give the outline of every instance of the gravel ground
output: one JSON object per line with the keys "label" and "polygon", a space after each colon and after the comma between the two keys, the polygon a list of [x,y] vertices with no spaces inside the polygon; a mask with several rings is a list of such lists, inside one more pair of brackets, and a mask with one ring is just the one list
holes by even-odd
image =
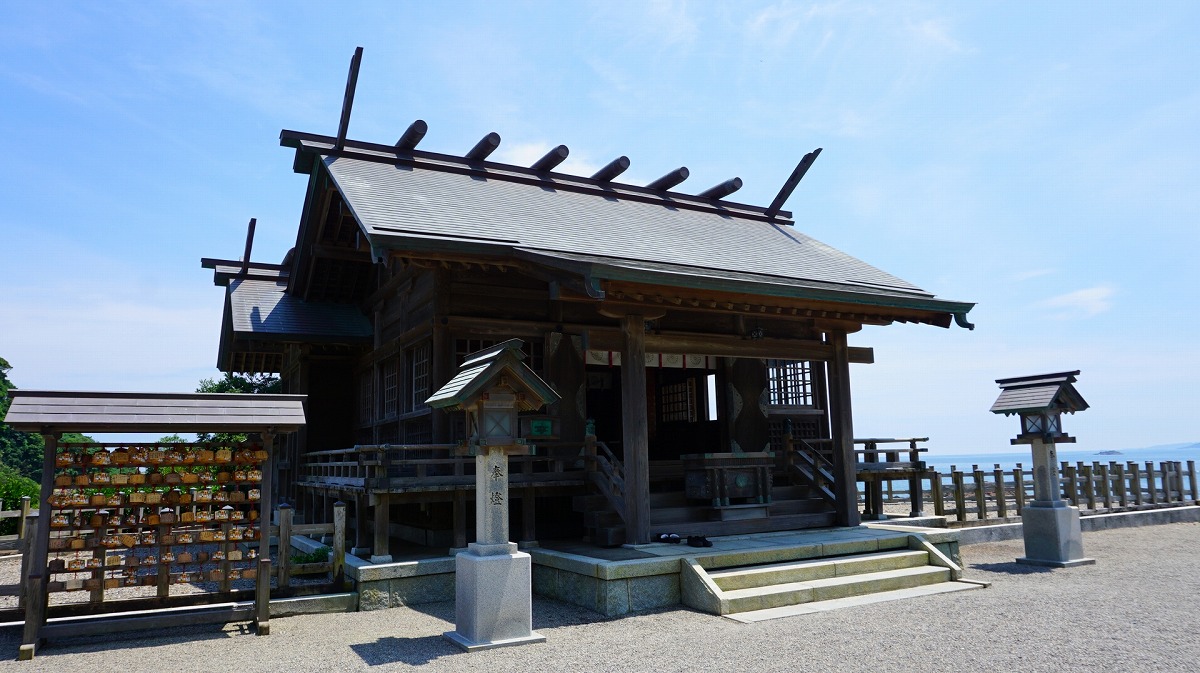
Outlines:
{"label": "gravel ground", "polygon": [[[1085,533],[1085,550],[1098,564],[1061,571],[1016,565],[1012,560],[1023,552],[1020,540],[963,547],[968,577],[994,582],[990,589],[941,595],[746,625],[681,608],[609,620],[583,609],[534,598],[535,629],[548,638],[544,644],[464,654],[443,640],[440,634],[453,628],[453,603],[362,613],[304,616],[273,620],[271,636],[258,638],[249,626],[205,627],[140,638],[132,635],[51,643],[32,663],[0,662],[0,669],[19,671],[250,671],[397,671],[419,666],[428,671],[871,671],[1200,671],[1200,638],[1196,638],[1197,599],[1200,595],[1200,523],[1179,524]],[[15,657],[21,633],[15,628],[0,630],[0,651]]]}

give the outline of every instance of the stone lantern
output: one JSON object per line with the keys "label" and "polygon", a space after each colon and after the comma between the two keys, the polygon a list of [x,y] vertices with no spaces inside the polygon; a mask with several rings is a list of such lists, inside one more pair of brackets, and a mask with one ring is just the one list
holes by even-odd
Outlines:
{"label": "stone lantern", "polygon": [[1016,560],[1021,563],[1058,567],[1092,564],[1094,560],[1083,556],[1079,509],[1062,500],[1056,449],[1056,443],[1074,443],[1076,439],[1063,432],[1062,414],[1085,410],[1089,406],[1073,386],[1080,370],[997,380],[1002,392],[991,408],[992,413],[1021,416],[1021,432],[1010,442],[1014,445],[1027,443],[1031,446],[1034,468],[1034,500],[1021,511],[1026,556]]}
{"label": "stone lantern", "polygon": [[518,437],[518,411],[534,411],[561,398],[523,360],[522,341],[513,339],[467,356],[458,374],[426,401],[433,408],[466,411],[469,438],[461,447],[462,453],[475,456],[476,484],[476,541],[456,556],[456,630],[444,636],[467,651],[544,641],[544,637],[532,632],[531,589],[531,557],[509,540],[508,456],[530,454],[533,448]]}

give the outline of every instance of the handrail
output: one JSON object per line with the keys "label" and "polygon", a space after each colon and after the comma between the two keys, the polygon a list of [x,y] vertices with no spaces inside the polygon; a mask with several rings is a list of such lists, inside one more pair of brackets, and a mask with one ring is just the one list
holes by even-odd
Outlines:
{"label": "handrail", "polygon": [[589,435],[585,440],[585,452],[590,464],[587,471],[588,477],[605,498],[609,506],[625,521],[624,495],[625,489],[625,480],[623,466],[604,442],[599,441]]}
{"label": "handrail", "polygon": [[803,438],[794,438],[790,434],[785,436],[785,464],[803,479],[810,487],[814,488],[823,499],[832,504],[835,500],[835,496],[830,486],[835,483],[832,471],[832,464],[819,450]]}

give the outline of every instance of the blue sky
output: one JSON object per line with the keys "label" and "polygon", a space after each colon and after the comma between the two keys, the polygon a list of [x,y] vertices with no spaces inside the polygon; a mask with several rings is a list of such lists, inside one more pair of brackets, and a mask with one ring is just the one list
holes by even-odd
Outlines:
{"label": "blue sky", "polygon": [[696,192],[735,175],[746,181],[738,200],[766,205],[805,151],[825,149],[789,202],[800,230],[944,297],[977,302],[974,331],[910,325],[865,328],[850,343],[876,348],[876,364],[852,368],[857,436],[929,436],[936,452],[1004,451],[1018,423],[988,414],[999,377],[1081,368],[1079,389],[1093,407],[1065,423],[1082,448],[1120,448],[1199,440],[1194,411],[1200,408],[1196,265],[1200,212],[1200,3],[608,2],[417,3],[11,3],[0,27],[0,126],[5,134],[6,160],[0,187],[0,351],[20,388],[192,391],[200,378],[213,376],[222,298],[198,258],[240,256],[249,217],[259,219],[254,259],[277,262],[293,243],[306,184],[277,140],[281,128],[334,134],[353,47],[366,48],[349,136],[392,143],[414,118],[429,122],[425,149],[460,154],[491,130],[504,137],[496,159],[528,163],[559,142],[572,148],[565,170],[587,173],[623,153],[633,160],[627,179],[640,185],[684,164],[693,174],[681,187]]}

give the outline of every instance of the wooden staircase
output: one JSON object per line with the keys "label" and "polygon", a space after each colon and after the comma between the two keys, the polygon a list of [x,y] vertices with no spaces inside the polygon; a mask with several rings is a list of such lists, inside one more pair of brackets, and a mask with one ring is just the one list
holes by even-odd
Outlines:
{"label": "wooden staircase", "polygon": [[[681,574],[681,587],[684,603],[695,609],[744,621],[754,621],[937,593],[979,588],[982,584],[960,581],[962,569],[919,536],[895,539],[879,551],[829,557],[780,560],[773,558],[761,564],[722,568],[720,556],[684,558]],[[744,565],[747,559],[743,556],[736,561]]]}

